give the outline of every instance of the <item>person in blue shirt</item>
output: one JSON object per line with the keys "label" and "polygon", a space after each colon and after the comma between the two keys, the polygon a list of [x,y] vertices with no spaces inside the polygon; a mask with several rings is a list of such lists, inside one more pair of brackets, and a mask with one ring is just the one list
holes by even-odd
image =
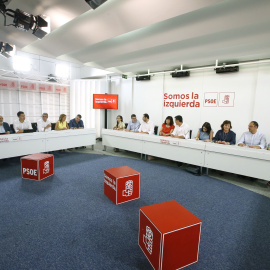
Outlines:
{"label": "person in blue shirt", "polygon": [[75,118],[70,120],[69,124],[69,128],[72,129],[84,129],[84,124],[82,120],[81,119],[82,117],[79,113]]}
{"label": "person in blue shirt", "polygon": [[4,119],[2,115],[0,115],[0,133],[10,134],[11,132],[11,131],[10,127],[8,123],[4,122]]}
{"label": "person in blue shirt", "polygon": [[236,134],[232,131],[231,130],[232,126],[231,125],[231,121],[227,120],[226,120],[222,123],[221,128],[222,129],[216,132],[214,139],[213,137],[213,142],[228,145],[235,145],[236,141]]}
{"label": "person in blue shirt", "polygon": [[134,132],[138,131],[139,128],[141,124],[140,123],[137,119],[135,114],[132,114],[131,117],[131,121],[129,121],[127,128],[124,130],[126,131],[130,132],[128,131]]}
{"label": "person in blue shirt", "polygon": [[196,137],[196,140],[202,140],[206,142],[211,142],[213,138],[213,131],[210,124],[211,123],[205,122],[199,130]]}

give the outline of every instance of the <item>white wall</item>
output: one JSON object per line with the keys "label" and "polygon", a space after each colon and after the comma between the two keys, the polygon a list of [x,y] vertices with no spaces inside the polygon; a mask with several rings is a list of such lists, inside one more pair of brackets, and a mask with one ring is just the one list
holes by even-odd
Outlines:
{"label": "white wall", "polygon": [[[270,108],[269,104],[270,100],[270,64],[262,64],[264,65],[241,66],[239,72],[223,74],[217,74],[212,70],[191,72],[190,77],[182,78],[172,78],[170,74],[162,75],[156,75],[151,77],[151,81],[137,81],[133,79],[126,80],[121,78],[112,79],[110,93],[119,94],[119,110],[114,111],[110,111],[109,129],[115,124],[115,119],[118,114],[123,115],[125,123],[129,121],[131,113],[135,113],[140,120],[143,113],[148,113],[153,121],[160,127],[165,118],[170,115],[174,117],[179,114],[183,116],[184,121],[190,125],[193,131],[193,137],[196,136],[197,131],[205,121],[210,122],[215,133],[219,128],[224,120],[231,120],[233,129],[239,139],[242,133],[247,131],[247,127],[250,121],[254,120],[259,123],[259,130],[267,136],[267,141],[270,142],[270,127],[269,122]],[[200,107],[180,107],[174,108],[168,107],[164,107],[164,93],[173,94],[187,94],[192,95],[192,92],[198,94],[197,102],[200,102]],[[235,97],[233,107],[206,107],[204,103],[204,98],[205,94],[210,92],[221,94],[224,92],[234,93]],[[222,103],[220,100],[220,105],[227,106]],[[190,102],[190,100],[181,100]]]}
{"label": "white wall", "polygon": [[78,114],[82,114],[82,119],[84,123],[85,128],[96,128],[97,132],[97,137],[101,137],[101,130],[105,125],[105,117],[104,110],[97,109],[93,109],[93,94],[103,94],[108,92],[108,83],[105,79],[101,80],[72,80],[70,88],[70,119],[74,118]]}

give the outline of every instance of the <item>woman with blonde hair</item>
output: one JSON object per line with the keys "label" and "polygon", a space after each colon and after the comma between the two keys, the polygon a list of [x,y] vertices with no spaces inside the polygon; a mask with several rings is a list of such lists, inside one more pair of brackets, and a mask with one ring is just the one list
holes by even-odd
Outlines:
{"label": "woman with blonde hair", "polygon": [[124,130],[125,128],[125,123],[123,121],[123,117],[120,115],[118,115],[116,119],[117,120],[116,125],[112,128],[115,130]]}
{"label": "woman with blonde hair", "polygon": [[[59,117],[59,121],[57,121],[55,128],[56,131],[66,130],[69,129],[68,123],[66,121],[66,116],[65,114],[61,114]],[[60,152],[65,152],[65,150],[63,149],[61,150],[58,151]],[[70,148],[67,150],[72,151],[72,149]]]}
{"label": "woman with blonde hair", "polygon": [[55,130],[64,130],[69,129],[68,123],[66,121],[66,116],[65,114],[61,114],[59,117],[59,121],[57,121],[55,128]]}
{"label": "woman with blonde hair", "polygon": [[[113,130],[119,130],[121,131],[125,129],[125,123],[123,121],[123,117],[120,115],[118,115],[116,119],[117,120],[116,124],[113,128]],[[114,148],[114,152],[119,152],[119,149],[118,148]]]}

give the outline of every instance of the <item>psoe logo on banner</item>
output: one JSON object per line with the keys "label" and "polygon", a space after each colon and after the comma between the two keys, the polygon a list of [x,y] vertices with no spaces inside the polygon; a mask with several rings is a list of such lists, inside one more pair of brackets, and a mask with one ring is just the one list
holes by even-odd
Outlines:
{"label": "psoe logo on banner", "polygon": [[204,107],[217,107],[218,105],[218,93],[216,92],[207,92],[205,93],[204,94]]}
{"label": "psoe logo on banner", "polygon": [[147,234],[143,235],[143,243],[144,243],[147,250],[150,254],[152,254],[153,244],[153,233],[150,227],[148,226],[146,226],[146,233]]}
{"label": "psoe logo on banner", "polygon": [[235,93],[236,92],[223,92],[219,93],[219,107],[234,107]]}

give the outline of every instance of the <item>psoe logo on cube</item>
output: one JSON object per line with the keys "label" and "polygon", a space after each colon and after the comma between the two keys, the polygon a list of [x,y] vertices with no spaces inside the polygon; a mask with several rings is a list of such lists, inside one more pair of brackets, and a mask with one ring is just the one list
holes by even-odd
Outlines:
{"label": "psoe logo on cube", "polygon": [[150,227],[148,226],[146,226],[146,235],[143,235],[143,243],[144,243],[147,250],[150,254],[152,254],[153,242],[153,233]]}
{"label": "psoe logo on cube", "polygon": [[44,164],[43,174],[48,174],[50,171],[50,166],[49,161],[46,161]]}
{"label": "psoe logo on cube", "polygon": [[125,186],[125,190],[123,190],[122,195],[127,197],[132,196],[133,192],[133,180],[128,180],[127,182],[126,180]]}
{"label": "psoe logo on cube", "polygon": [[23,174],[35,176],[37,176],[37,170],[35,169],[23,168]]}

